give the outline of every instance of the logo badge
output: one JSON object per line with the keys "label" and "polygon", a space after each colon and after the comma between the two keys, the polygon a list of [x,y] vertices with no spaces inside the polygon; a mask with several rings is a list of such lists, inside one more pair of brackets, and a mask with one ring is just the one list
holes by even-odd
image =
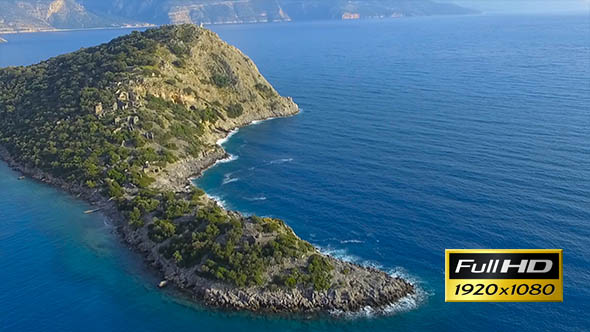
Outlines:
{"label": "logo badge", "polygon": [[563,268],[562,249],[446,249],[445,254],[445,302],[563,302]]}

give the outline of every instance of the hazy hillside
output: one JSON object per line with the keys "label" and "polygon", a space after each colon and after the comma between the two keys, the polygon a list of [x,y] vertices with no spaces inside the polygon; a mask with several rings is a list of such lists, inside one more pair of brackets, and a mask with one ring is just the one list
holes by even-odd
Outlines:
{"label": "hazy hillside", "polygon": [[0,2],[0,33],[4,32],[25,31],[38,31],[60,29],[72,29],[120,26],[138,23],[132,18],[121,19],[116,16],[102,15],[90,11],[81,4],[73,0],[4,0]]}
{"label": "hazy hillside", "polygon": [[280,3],[293,20],[311,20],[316,19],[377,18],[430,15],[465,14],[475,13],[472,10],[451,4],[438,3],[430,0],[359,0],[355,1],[337,0],[328,1],[314,0],[281,0]]}
{"label": "hazy hillside", "polygon": [[215,0],[169,0],[165,1],[119,0],[110,0],[102,2],[97,2],[93,0],[80,0],[84,5],[94,10],[116,15],[123,15],[145,21],[160,23],[184,23],[188,22],[197,23],[238,23],[328,19],[359,18],[409,16],[424,15],[451,14],[461,14],[472,13],[471,10],[452,4],[443,4],[428,0],[359,0],[355,1],[339,0],[231,0],[227,1]]}
{"label": "hazy hillside", "polygon": [[429,0],[359,0],[355,1],[335,0],[161,0],[4,0],[0,4],[0,32],[51,30],[63,28],[89,28],[133,25],[145,22],[155,24],[176,23],[204,23],[208,24],[273,22],[278,21],[332,19],[356,19],[394,17],[423,15],[468,14],[474,11],[456,5],[439,3]]}

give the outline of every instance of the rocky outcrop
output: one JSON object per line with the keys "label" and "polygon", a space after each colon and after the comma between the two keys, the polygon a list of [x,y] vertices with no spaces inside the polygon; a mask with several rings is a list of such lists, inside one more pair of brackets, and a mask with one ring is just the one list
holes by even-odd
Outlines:
{"label": "rocky outcrop", "polygon": [[197,1],[188,2],[176,4],[169,9],[168,14],[171,24],[194,23],[212,24],[261,23],[274,22],[291,21],[290,17],[285,13],[280,4],[276,1],[257,2],[251,1],[211,1],[209,2]]}
{"label": "rocky outcrop", "polygon": [[367,307],[379,309],[395,303],[404,297],[415,293],[414,286],[401,279],[392,277],[380,271],[333,259],[333,264],[337,265],[337,270],[348,269],[346,274],[335,274],[344,287],[322,291],[314,291],[307,289],[296,288],[287,290],[283,289],[270,290],[262,289],[209,288],[204,291],[203,299],[206,303],[217,307],[272,312],[306,312],[329,311],[355,312]]}
{"label": "rocky outcrop", "polygon": [[[122,233],[128,243],[146,254],[146,259],[156,268],[162,272],[165,280],[171,281],[181,289],[189,291],[194,299],[204,302],[208,305],[225,309],[280,313],[284,312],[299,313],[355,312],[369,307],[378,312],[389,307],[405,297],[416,295],[415,286],[403,279],[388,274],[380,270],[340,260],[327,256],[334,268],[332,273],[333,283],[339,286],[323,291],[317,291],[308,288],[298,287],[292,289],[260,287],[238,288],[202,277],[195,273],[195,269],[183,269],[164,258],[159,252],[159,246],[152,246],[145,231],[138,232],[127,225],[122,227]],[[217,148],[205,153],[202,158],[181,160],[166,169],[166,176],[158,177],[156,186],[169,190],[187,190],[192,184],[187,179],[201,175],[205,169],[230,156],[218,145]],[[273,114],[273,117],[294,114],[292,108]],[[266,119],[255,116],[246,118],[249,122]],[[228,132],[218,132],[214,137],[220,139]],[[237,211],[231,213],[243,218]]]}

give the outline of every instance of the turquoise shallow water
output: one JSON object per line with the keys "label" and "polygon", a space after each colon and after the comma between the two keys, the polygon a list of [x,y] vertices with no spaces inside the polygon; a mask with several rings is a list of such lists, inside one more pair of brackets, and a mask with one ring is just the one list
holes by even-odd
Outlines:
{"label": "turquoise shallow water", "polygon": [[[242,129],[223,146],[238,159],[216,166],[195,182],[232,209],[284,218],[299,235],[336,256],[374,266],[412,278],[423,290],[423,297],[409,310],[387,317],[311,321],[220,312],[193,306],[153,287],[158,278],[147,272],[135,255],[120,245],[108,224],[98,215],[83,215],[86,205],[39,183],[17,180],[17,174],[0,165],[0,330],[14,331],[63,330],[188,330],[397,331],[581,331],[590,329],[587,318],[590,257],[590,176],[588,140],[590,134],[590,26],[585,16],[477,16],[354,22],[223,26],[213,28],[224,38],[252,57],[262,72],[282,94],[293,96],[304,111],[295,117],[264,122]],[[564,248],[565,303],[493,304],[443,303],[443,249],[458,248]],[[113,30],[7,36],[9,43],[0,45],[0,66],[31,63],[64,52],[105,41],[127,31]]]}

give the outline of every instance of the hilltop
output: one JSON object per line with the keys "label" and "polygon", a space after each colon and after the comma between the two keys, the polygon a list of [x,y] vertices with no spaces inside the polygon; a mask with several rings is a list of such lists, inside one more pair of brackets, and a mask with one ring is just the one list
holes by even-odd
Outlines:
{"label": "hilltop", "polygon": [[217,307],[257,311],[294,312],[355,311],[367,306],[383,308],[414,292],[414,287],[406,281],[377,270],[341,261],[322,254],[309,243],[300,238],[280,219],[243,215],[234,211],[227,211],[190,183],[191,178],[227,155],[216,142],[234,129],[258,120],[296,114],[299,107],[289,98],[282,97],[262,76],[252,61],[237,49],[225,43],[211,31],[191,25],[178,25],[132,33],[104,44],[53,58],[35,65],[0,69],[0,154],[11,166],[32,177],[59,187],[92,203],[115,223],[123,239],[133,248],[143,253],[147,261],[168,280],[198,300]]}

